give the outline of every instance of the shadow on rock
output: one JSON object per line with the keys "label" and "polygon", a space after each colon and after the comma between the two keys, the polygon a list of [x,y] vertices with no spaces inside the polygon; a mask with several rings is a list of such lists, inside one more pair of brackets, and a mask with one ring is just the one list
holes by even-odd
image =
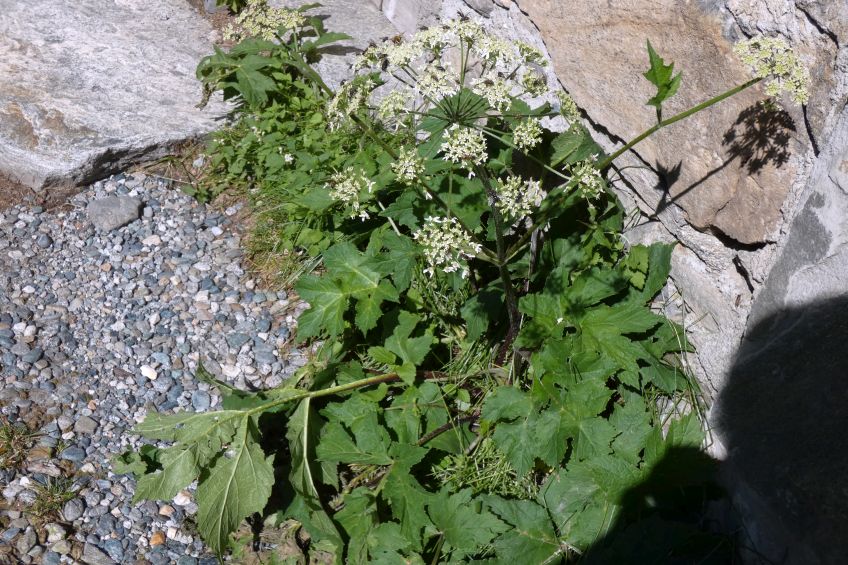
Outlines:
{"label": "shadow on rock", "polygon": [[751,543],[760,554],[753,562],[814,565],[846,562],[848,555],[848,382],[848,296],[785,309],[763,318],[749,331],[738,353],[734,366],[713,410],[713,424],[727,451],[727,458],[722,471],[724,482],[732,492],[734,505],[742,515]]}
{"label": "shadow on rock", "polygon": [[697,447],[671,447],[653,467],[644,481],[627,491],[620,503],[621,509],[611,530],[586,551],[579,561],[583,565],[627,564],[652,565],[725,565],[735,563],[733,538],[726,533],[729,521],[729,504],[717,482],[718,463]]}
{"label": "shadow on rock", "polygon": [[792,117],[784,110],[767,101],[760,101],[742,110],[733,125],[724,133],[722,141],[726,153],[722,163],[695,182],[672,195],[672,187],[678,180],[680,176],[681,163],[668,169],[657,162],[656,166],[660,179],[659,189],[664,192],[653,215],[658,215],[671,204],[692,191],[733,163],[745,168],[749,174],[757,174],[768,165],[778,169],[788,162],[791,155],[789,147],[793,134],[796,130]]}

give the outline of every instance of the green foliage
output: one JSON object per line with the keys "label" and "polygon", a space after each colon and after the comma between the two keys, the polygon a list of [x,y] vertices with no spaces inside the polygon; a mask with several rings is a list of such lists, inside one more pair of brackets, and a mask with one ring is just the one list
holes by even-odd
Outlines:
{"label": "green foliage", "polygon": [[225,7],[232,13],[237,13],[244,9],[248,4],[250,0],[216,0],[216,6],[221,7]]}
{"label": "green foliage", "polygon": [[[698,529],[689,505],[692,492],[705,492],[712,476],[688,450],[697,451],[703,439],[692,387],[675,360],[686,349],[682,329],[653,310],[652,301],[668,279],[672,246],[624,246],[623,212],[596,163],[604,153],[579,123],[556,135],[532,121],[556,113],[548,104],[533,109],[513,95],[505,100],[488,82],[461,79],[450,93],[424,96],[416,111],[375,109],[367,103],[402,50],[393,43],[363,55],[360,73],[333,94],[309,65],[334,36],[309,17],[300,33],[270,41],[252,39],[204,60],[197,73],[208,86],[237,101],[236,122],[211,145],[213,165],[222,184],[254,188],[261,221],[283,248],[321,259],[321,272],[302,276],[294,288],[309,305],[298,320],[298,340],[324,342],[309,365],[291,382],[271,391],[247,393],[213,380],[223,396],[222,409],[207,413],[152,414],[134,431],[157,444],[117,458],[114,470],[138,475],[136,498],[167,499],[197,480],[198,530],[214,550],[223,555],[240,521],[256,512],[279,523],[293,520],[309,534],[304,558],[342,563],[571,562],[602,548],[618,551],[617,539],[656,524],[685,524],[685,536]],[[646,76],[658,86],[657,106],[677,89],[679,81],[650,47],[652,69]],[[440,32],[466,55],[483,32],[467,22],[454,22]],[[500,55],[526,69],[539,62],[530,46],[500,45],[517,51]],[[660,413],[658,399],[681,410]],[[406,77],[446,72],[437,66]],[[532,85],[524,70],[512,77]]]}
{"label": "green foliage", "polygon": [[656,53],[649,40],[647,43],[647,48],[649,56],[650,69],[642,75],[657,88],[657,94],[647,101],[647,105],[656,106],[659,117],[662,103],[676,93],[680,85],[682,77],[681,73],[673,75],[674,63],[666,65],[662,58]]}

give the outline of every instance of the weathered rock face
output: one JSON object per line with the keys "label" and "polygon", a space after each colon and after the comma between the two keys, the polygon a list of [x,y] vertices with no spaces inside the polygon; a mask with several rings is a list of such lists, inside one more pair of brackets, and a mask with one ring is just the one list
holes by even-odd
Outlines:
{"label": "weathered rock face", "polygon": [[[700,3],[671,0],[634,1],[610,3],[599,0],[566,3],[549,0],[525,0],[519,3],[538,27],[551,53],[560,81],[593,121],[603,125],[616,139],[631,139],[657,122],[652,108],[645,106],[653,87],[640,73],[647,68],[646,39],[684,75],[679,93],[665,104],[664,113],[667,117],[748,80],[751,76],[732,53],[732,43],[723,36],[723,21],[715,14],[705,12]],[[658,134],[639,144],[634,150],[641,160],[656,171],[664,171],[668,186],[641,194],[654,211],[673,203],[682,209],[689,224],[703,231],[712,228],[741,243],[754,244],[768,240],[776,228],[782,205],[797,172],[797,154],[802,153],[807,141],[800,111],[794,117],[783,111],[766,111],[756,103],[764,98],[760,91],[749,90]]]}
{"label": "weathered rock face", "polygon": [[185,2],[169,0],[34,0],[23,2],[0,1],[0,132],[0,171],[13,179],[37,189],[58,185],[87,183],[140,158],[161,156],[176,143],[216,128],[214,119],[223,109],[216,104],[202,112],[195,108],[202,92],[193,72],[200,58],[212,51],[209,24]]}

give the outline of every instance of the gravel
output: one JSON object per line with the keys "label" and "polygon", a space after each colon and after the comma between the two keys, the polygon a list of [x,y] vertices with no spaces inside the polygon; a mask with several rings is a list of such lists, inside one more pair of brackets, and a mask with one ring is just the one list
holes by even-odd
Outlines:
{"label": "gravel", "polygon": [[[245,271],[240,236],[233,221],[238,205],[221,212],[199,204],[155,177],[118,175],[94,185],[70,200],[70,206],[51,212],[18,206],[0,213],[0,414],[11,421],[24,423],[41,434],[21,466],[0,471],[0,562],[31,563],[174,563],[210,565],[216,562],[190,525],[197,511],[192,487],[180,492],[174,500],[132,503],[135,480],[112,472],[109,460],[126,449],[137,450],[143,441],[127,432],[151,411],[210,410],[221,404],[216,390],[193,376],[200,362],[215,376],[239,388],[256,390],[280,385],[305,362],[305,353],[290,347],[290,337],[299,308],[284,293],[260,288]],[[61,481],[75,495],[46,521],[28,516],[28,508],[47,481]]]}

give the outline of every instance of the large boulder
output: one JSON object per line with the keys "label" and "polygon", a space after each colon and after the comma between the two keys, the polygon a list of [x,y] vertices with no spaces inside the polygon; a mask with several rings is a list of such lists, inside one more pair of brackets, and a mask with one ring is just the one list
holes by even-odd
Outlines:
{"label": "large boulder", "polygon": [[139,160],[161,157],[182,141],[212,131],[225,107],[214,103],[202,111],[195,107],[201,98],[201,87],[194,74],[198,61],[212,50],[213,30],[202,16],[184,0],[32,0],[0,2],[0,132],[0,174],[38,190],[61,186],[85,184]]}

